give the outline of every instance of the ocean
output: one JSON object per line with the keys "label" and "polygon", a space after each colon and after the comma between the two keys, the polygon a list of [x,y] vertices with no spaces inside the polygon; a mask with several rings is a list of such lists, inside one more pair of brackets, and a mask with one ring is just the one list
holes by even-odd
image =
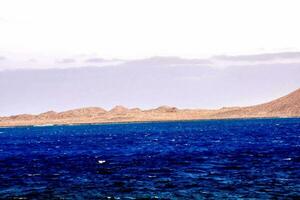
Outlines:
{"label": "ocean", "polygon": [[300,199],[300,119],[294,118],[288,119],[212,120],[168,122],[134,123],[91,125],[67,125],[57,126],[0,128],[0,199]]}

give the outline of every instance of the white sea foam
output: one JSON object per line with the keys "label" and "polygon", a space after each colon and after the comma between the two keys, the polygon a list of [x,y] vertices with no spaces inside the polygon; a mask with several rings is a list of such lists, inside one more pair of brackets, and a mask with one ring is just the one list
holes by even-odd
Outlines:
{"label": "white sea foam", "polygon": [[104,160],[98,160],[99,165],[100,164],[103,164],[107,162]]}
{"label": "white sea foam", "polygon": [[32,125],[35,127],[43,127],[50,126],[54,126],[54,124],[42,124],[40,125]]}

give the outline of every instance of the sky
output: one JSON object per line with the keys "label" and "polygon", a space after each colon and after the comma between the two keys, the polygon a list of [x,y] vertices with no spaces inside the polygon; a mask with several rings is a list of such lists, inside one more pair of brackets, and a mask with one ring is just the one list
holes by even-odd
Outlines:
{"label": "sky", "polygon": [[182,108],[220,108],[224,106],[244,106],[262,103],[284,95],[300,87],[300,51],[299,0],[115,0],[0,0],[0,116],[24,113],[39,113],[51,110],[61,111],[80,107],[97,106],[109,109],[118,104],[130,107],[150,108],[165,105],[176,106]]}
{"label": "sky", "polygon": [[299,8],[300,4],[299,0],[228,0],[224,1],[216,0],[111,0],[28,0],[24,1],[12,0],[0,0],[0,54],[1,58],[0,68],[35,67],[55,67],[59,61],[81,58],[87,59],[97,57],[109,60],[114,59],[139,59],[157,56],[177,56],[187,58],[205,58],[216,55],[229,55],[254,54],[287,51],[300,51],[300,28],[298,24],[300,17]]}

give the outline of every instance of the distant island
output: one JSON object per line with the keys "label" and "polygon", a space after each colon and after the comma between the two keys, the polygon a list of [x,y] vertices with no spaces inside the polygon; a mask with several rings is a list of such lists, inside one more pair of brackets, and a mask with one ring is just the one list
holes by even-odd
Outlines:
{"label": "distant island", "polygon": [[18,126],[41,125],[78,124],[114,123],[121,122],[137,122],[160,121],[192,120],[209,119],[219,119],[242,118],[255,118],[278,117],[300,117],[300,88],[292,93],[270,102],[253,106],[243,107],[226,107],[219,109],[179,109],[175,107],[166,106],[162,106],[155,109],[143,110],[136,108],[131,109],[121,106],[117,106],[108,111],[104,109],[97,107],[80,108],[63,112],[57,112],[51,111],[35,115],[27,114],[23,114],[5,117],[0,117],[0,127]]}

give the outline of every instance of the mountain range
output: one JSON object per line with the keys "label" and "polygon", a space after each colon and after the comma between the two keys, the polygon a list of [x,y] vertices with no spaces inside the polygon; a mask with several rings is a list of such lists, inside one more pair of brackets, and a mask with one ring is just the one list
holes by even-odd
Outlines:
{"label": "mountain range", "polygon": [[0,126],[13,126],[36,125],[63,124],[75,124],[98,123],[134,122],[159,121],[193,120],[204,119],[218,119],[241,118],[255,118],[278,117],[300,117],[300,89],[299,89],[287,95],[267,103],[252,106],[242,107],[224,107],[220,109],[180,109],[175,107],[163,106],[153,109],[143,110],[139,108],[128,108],[121,106],[116,106],[112,109],[108,111],[102,108],[96,107],[91,107],[75,109],[61,112],[50,111],[36,115],[28,114],[23,114],[4,117],[0,117]]}

